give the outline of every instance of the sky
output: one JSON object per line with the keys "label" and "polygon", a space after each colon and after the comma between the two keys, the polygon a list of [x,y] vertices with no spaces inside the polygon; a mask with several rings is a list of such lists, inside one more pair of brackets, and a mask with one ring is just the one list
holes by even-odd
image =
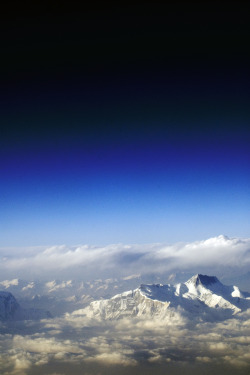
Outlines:
{"label": "sky", "polygon": [[98,246],[116,243],[169,243],[202,240],[223,234],[232,237],[249,237],[250,201],[249,100],[249,29],[246,5],[237,8],[230,2],[223,6],[218,5],[180,4],[164,6],[145,2],[144,7],[107,5],[86,7],[82,13],[63,4],[34,9],[31,18],[25,9],[10,10],[1,23],[2,35],[1,87],[0,184],[0,247],[15,247],[89,244]]}

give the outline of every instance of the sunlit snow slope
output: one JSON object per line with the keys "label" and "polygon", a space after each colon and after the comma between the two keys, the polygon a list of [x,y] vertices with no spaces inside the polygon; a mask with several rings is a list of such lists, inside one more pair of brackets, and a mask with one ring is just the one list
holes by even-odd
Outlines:
{"label": "sunlit snow slope", "polygon": [[180,283],[175,285],[169,285],[156,284],[148,285],[142,284],[139,288],[116,295],[110,299],[91,302],[87,308],[75,311],[74,314],[83,314],[88,316],[92,316],[104,319],[114,319],[129,316],[147,316],[164,318],[176,311],[195,315],[199,315],[208,319],[227,318],[242,311],[250,307],[250,293],[240,291],[238,287],[234,286],[224,286],[216,277],[197,274],[184,283]]}

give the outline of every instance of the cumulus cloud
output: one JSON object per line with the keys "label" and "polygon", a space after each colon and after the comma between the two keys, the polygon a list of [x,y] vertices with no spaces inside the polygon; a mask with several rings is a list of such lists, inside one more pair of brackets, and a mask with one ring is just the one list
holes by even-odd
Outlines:
{"label": "cumulus cloud", "polygon": [[120,244],[98,247],[86,245],[71,247],[63,245],[46,248],[30,248],[25,251],[21,251],[13,249],[9,252],[5,249],[0,249],[0,256],[1,258],[0,269],[2,275],[11,275],[21,277],[29,275],[39,275],[39,277],[50,277],[64,275],[76,275],[83,278],[95,277],[99,277],[103,274],[121,275],[125,277],[132,273],[163,272],[177,269],[181,270],[206,268],[211,267],[249,267],[250,263],[250,239],[228,238],[224,236],[220,236],[202,241],[198,241],[190,243],[179,243],[172,245],[157,244],[145,245],[124,245]]}
{"label": "cumulus cloud", "polygon": [[[61,317],[34,323],[29,327],[29,334],[25,334],[25,325],[21,334],[19,326],[18,333],[2,334],[0,338],[1,353],[0,358],[1,373],[5,375],[23,375],[28,373],[51,374],[63,374],[60,365],[67,367],[66,374],[70,371],[70,366],[75,369],[71,373],[77,374],[84,373],[88,374],[127,373],[136,374],[142,368],[148,373],[160,374],[169,372],[175,374],[183,373],[183,369],[193,374],[206,373],[211,370],[221,374],[231,374],[235,373],[248,374],[250,366],[249,341],[250,333],[250,310],[222,322],[204,322],[199,319],[191,319],[179,312],[165,320],[141,318],[126,318],[114,321],[99,321],[72,314],[67,314]],[[52,371],[48,373],[48,364],[52,365]]]}

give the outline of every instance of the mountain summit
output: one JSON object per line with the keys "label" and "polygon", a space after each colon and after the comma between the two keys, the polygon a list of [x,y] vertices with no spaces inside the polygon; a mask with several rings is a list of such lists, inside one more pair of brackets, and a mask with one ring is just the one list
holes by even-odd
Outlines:
{"label": "mountain summit", "polygon": [[192,278],[187,281],[187,283],[193,283],[197,286],[199,285],[208,286],[212,284],[219,283],[221,282],[217,279],[218,278],[214,276],[210,276],[199,274],[197,274],[192,277]]}
{"label": "mountain summit", "polygon": [[149,284],[143,284],[137,289],[118,294],[111,298],[106,300],[93,301],[87,308],[75,311],[73,314],[78,315],[78,314],[105,319],[114,319],[121,318],[125,316],[138,316],[159,317],[164,318],[176,311],[182,311],[195,316],[205,316],[209,319],[223,318],[228,318],[250,307],[250,293],[241,292],[237,286],[225,286],[214,276],[210,276],[197,274],[184,283],[180,283],[175,285]]}

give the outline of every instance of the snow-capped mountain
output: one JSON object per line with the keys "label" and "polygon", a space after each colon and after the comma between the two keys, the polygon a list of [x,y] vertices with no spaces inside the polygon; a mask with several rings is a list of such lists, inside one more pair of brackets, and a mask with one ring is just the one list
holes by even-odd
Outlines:
{"label": "snow-capped mountain", "polygon": [[[147,295],[146,290],[151,290],[151,294],[154,294],[153,289],[160,291],[164,295],[163,300],[155,296],[155,300],[162,302],[171,302],[171,308],[178,306],[182,307],[189,311],[197,310],[197,306],[202,302],[204,306],[207,304],[210,307],[226,303],[230,311],[236,312],[243,307],[243,300],[240,294],[239,288],[222,286],[218,279],[215,283],[210,277],[210,286],[206,285],[205,276],[199,275],[196,287],[192,287],[194,281],[190,274],[184,272],[177,274],[164,274],[140,275],[136,274],[121,278],[97,279],[89,281],[73,280],[54,280],[46,281],[14,279],[10,280],[4,280],[0,282],[0,289],[13,294],[21,306],[27,310],[49,310],[53,316],[62,315],[67,312],[70,313],[76,310],[85,308],[93,301],[97,301],[101,299],[109,300],[112,296],[123,295],[125,291],[131,290],[136,296],[136,289],[140,290],[140,293]],[[237,304],[237,295],[240,299],[240,305]],[[211,298],[212,294],[219,296]],[[157,284],[161,282],[168,285]],[[189,282],[183,282],[189,278]],[[152,285],[160,285],[157,288]],[[168,283],[176,284],[171,286]],[[141,284],[140,288],[136,287]]]}
{"label": "snow-capped mountain", "polygon": [[163,318],[169,315],[175,311],[183,311],[194,316],[202,316],[208,319],[223,318],[227,318],[244,310],[250,307],[250,293],[240,291],[238,287],[234,286],[225,286],[214,276],[209,276],[198,274],[183,283],[173,285],[151,284],[153,285],[142,284],[139,288],[116,295],[110,299],[95,301],[91,302],[87,308],[75,311],[73,315],[83,314],[91,317],[95,317],[105,319],[115,319],[127,316],[142,316]]}
{"label": "snow-capped mountain", "polygon": [[49,312],[42,309],[35,309],[31,308],[29,309],[25,309],[21,307],[15,298],[11,293],[3,291],[1,291],[0,294],[0,321],[21,320],[33,320],[47,318],[51,317],[51,314]]}

